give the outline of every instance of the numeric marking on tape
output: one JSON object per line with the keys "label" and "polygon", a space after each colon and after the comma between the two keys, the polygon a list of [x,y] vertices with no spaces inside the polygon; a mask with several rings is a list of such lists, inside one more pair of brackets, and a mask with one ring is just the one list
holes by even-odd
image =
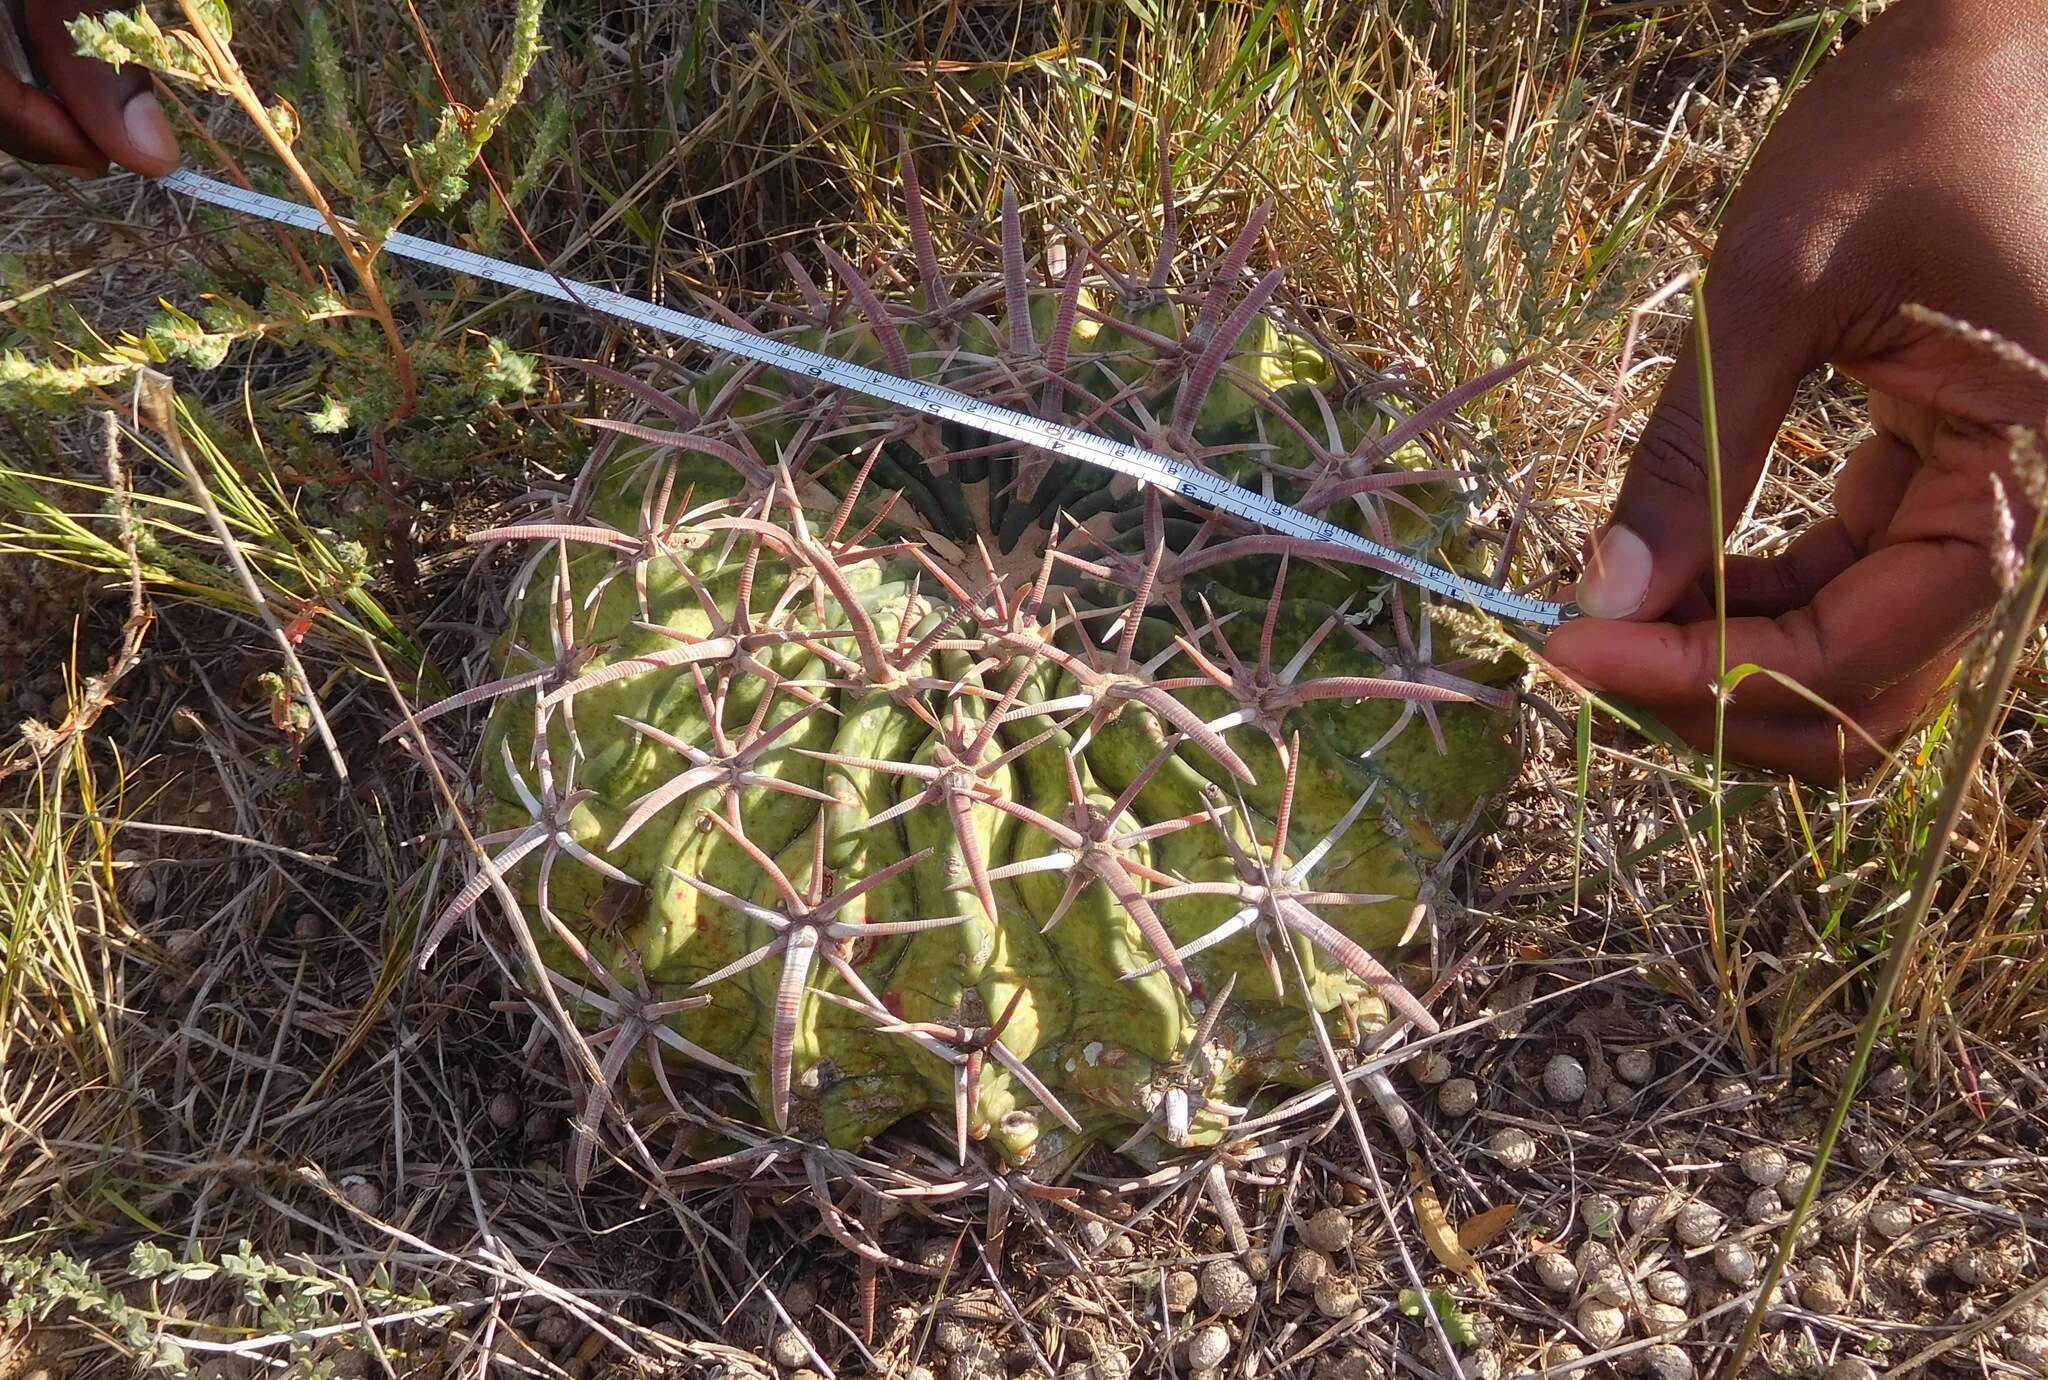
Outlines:
{"label": "numeric marking on tape", "polygon": [[[904,378],[616,292],[399,231],[382,241],[383,252],[588,310],[914,411],[1110,470],[1289,537],[1350,549],[1398,579],[1507,620],[1552,627],[1575,615],[1577,608],[1499,589],[1360,536],[1271,498],[1141,447],[1012,410],[939,385]],[[310,232],[332,234],[326,218],[310,206],[246,190],[182,169],[158,179],[163,187],[208,204]]]}

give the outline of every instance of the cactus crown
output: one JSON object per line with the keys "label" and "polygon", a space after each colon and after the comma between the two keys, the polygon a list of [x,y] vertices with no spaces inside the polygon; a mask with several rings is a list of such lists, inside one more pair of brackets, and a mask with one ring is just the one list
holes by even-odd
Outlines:
{"label": "cactus crown", "polygon": [[[1132,1151],[1213,1140],[1259,1086],[1321,1077],[1314,1021],[1354,1037],[1393,1014],[1428,1030],[1431,1017],[1376,958],[1403,943],[1444,843],[1508,778],[1506,666],[1448,650],[1425,601],[1364,561],[1186,509],[1108,475],[745,366],[715,370],[672,390],[592,364],[637,405],[632,417],[590,421],[605,435],[569,498],[543,517],[474,534],[475,542],[525,544],[498,675],[419,716],[487,702],[485,844],[562,995],[602,1024],[598,1098],[608,1098],[637,1046],[656,1051],[645,1077],[673,1100],[669,1057],[738,1075],[775,1129],[846,1144],[929,1110],[963,1162],[987,1138],[1005,1163],[1046,1165],[1105,1135]],[[914,280],[885,268],[878,284],[828,248],[836,293],[791,264],[799,299],[783,332],[801,344],[1148,445],[1435,560],[1471,563],[1460,529],[1472,477],[1426,464],[1409,440],[1448,407],[1399,420],[1380,389],[1305,328],[1275,320],[1279,271],[1244,282],[1265,207],[1190,289],[1175,285],[1177,219],[1170,191],[1157,267],[1123,276],[1092,250],[1032,268],[1014,196],[1004,196],[995,273],[942,269],[908,154],[903,165]],[[437,938],[494,887],[480,870],[440,913]]]}

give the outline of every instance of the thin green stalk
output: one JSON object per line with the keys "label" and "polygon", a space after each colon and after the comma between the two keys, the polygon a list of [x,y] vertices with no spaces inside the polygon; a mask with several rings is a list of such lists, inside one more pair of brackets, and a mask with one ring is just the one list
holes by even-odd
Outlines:
{"label": "thin green stalk", "polygon": [[1741,1024],[1741,1006],[1733,984],[1725,921],[1727,882],[1724,787],[1728,657],[1724,507],[1717,411],[1708,320],[1705,305],[1707,275],[1703,272],[1693,291],[1693,320],[1698,353],[1704,459],[1708,496],[1709,542],[1713,557],[1716,664],[1713,747],[1710,782],[1712,811],[1713,891],[1709,928],[1717,977]]}

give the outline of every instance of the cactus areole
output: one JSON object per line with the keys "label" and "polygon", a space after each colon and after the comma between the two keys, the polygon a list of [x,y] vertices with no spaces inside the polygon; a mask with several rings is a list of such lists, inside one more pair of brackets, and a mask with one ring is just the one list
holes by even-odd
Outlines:
{"label": "cactus areole", "polygon": [[[607,1079],[620,1085],[630,1048],[662,1051],[642,1083],[672,1097],[690,1070],[743,1081],[763,1121],[795,1136],[849,1146],[920,1115],[963,1160],[974,1148],[1013,1168],[1063,1163],[1091,1141],[1151,1147],[1213,1142],[1259,1089],[1326,1077],[1311,1006],[1340,1050],[1391,1016],[1433,1025],[1386,971],[1449,840],[1511,776],[1506,663],[1462,654],[1420,596],[1344,553],[1226,524],[1112,477],[751,367],[717,368],[672,391],[597,367],[636,412],[612,421],[570,498],[545,517],[475,535],[524,549],[495,678],[428,712],[491,701],[485,742],[486,847],[566,1006],[589,1020]],[[1389,440],[1402,411],[1274,306],[1279,274],[1245,275],[1264,212],[1188,286],[1172,281],[1172,211],[1158,271],[1128,281],[1090,255],[1028,263],[1015,204],[1006,202],[993,270],[941,269],[908,164],[912,255],[884,289],[829,249],[830,289],[798,272],[796,305],[765,325],[800,344],[1151,446],[1439,562],[1473,565],[1461,532],[1475,485]],[[439,916],[442,932],[495,889],[480,870]]]}

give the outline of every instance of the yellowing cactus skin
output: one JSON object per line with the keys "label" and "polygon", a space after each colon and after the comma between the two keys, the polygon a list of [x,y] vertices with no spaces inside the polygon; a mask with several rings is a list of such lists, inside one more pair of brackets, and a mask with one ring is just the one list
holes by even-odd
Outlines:
{"label": "yellowing cactus skin", "polygon": [[[1370,567],[1189,511],[1107,475],[756,370],[726,368],[667,394],[603,370],[642,404],[636,421],[615,423],[572,497],[544,518],[478,535],[526,549],[497,680],[448,704],[495,701],[483,747],[491,847],[566,1001],[606,1033],[607,1077],[617,1081],[631,1015],[656,1018],[675,1062],[743,1072],[765,1122],[846,1146],[921,1114],[963,1155],[979,1140],[1010,1166],[1061,1162],[1093,1139],[1212,1142],[1257,1087],[1323,1077],[1305,995],[1342,1045],[1387,1012],[1429,1022],[1370,956],[1394,947],[1446,842],[1511,776],[1504,664],[1460,660],[1417,596]],[[1248,230],[1200,293],[1083,284],[1081,263],[1047,283],[1028,280],[1015,207],[1007,207],[1000,274],[933,277],[921,212],[911,218],[922,285],[910,300],[886,300],[839,259],[840,299],[801,283],[810,311],[788,339],[1174,452],[1438,560],[1458,558],[1456,491],[1406,453],[1380,455],[1389,418],[1344,385],[1323,348],[1268,316],[1277,275],[1244,285]],[[444,930],[487,891],[481,876],[442,913]]]}

